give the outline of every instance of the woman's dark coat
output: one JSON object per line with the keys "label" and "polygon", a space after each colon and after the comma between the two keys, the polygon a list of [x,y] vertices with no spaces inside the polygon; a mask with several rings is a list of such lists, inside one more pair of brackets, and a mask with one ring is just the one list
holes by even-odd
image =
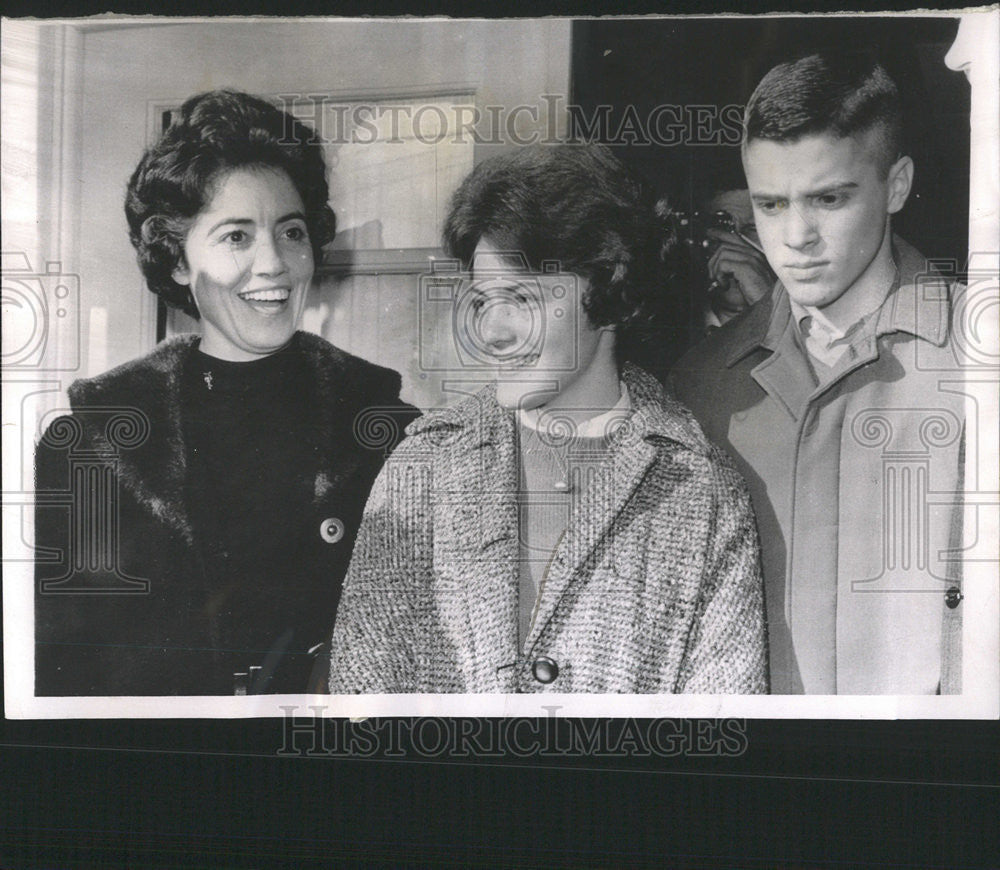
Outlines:
{"label": "woman's dark coat", "polygon": [[[315,335],[298,332],[292,342],[313,374],[311,383],[289,384],[289,389],[308,391],[315,406],[314,422],[289,425],[289,437],[303,438],[314,461],[300,469],[294,484],[302,496],[294,527],[301,532],[286,577],[295,577],[291,607],[284,591],[240,588],[238,576],[226,571],[227,553],[208,553],[186,500],[186,457],[181,416],[181,375],[198,338],[185,335],[161,344],[152,353],[92,379],[78,380],[69,389],[72,415],[55,419],[43,436],[36,453],[36,695],[113,695],[228,694],[261,691],[307,691],[315,659],[330,633],[342,583],[368,492],[383,462],[417,412],[399,400],[400,375],[339,350]],[[239,612],[241,636],[254,638],[253,643],[228,649],[221,626]],[[252,498],[268,498],[252,492],[253,480],[245,481]]]}

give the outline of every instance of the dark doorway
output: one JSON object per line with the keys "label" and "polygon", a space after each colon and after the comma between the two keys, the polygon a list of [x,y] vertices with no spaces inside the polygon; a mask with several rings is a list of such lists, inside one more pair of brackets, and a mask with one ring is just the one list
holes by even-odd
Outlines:
{"label": "dark doorway", "polygon": [[958,29],[954,19],[901,17],[838,18],[815,18],[590,20],[574,23],[571,132],[608,143],[676,207],[689,212],[710,190],[745,186],[738,150],[742,108],[762,75],[779,61],[824,48],[844,48],[876,55],[900,86],[907,120],[909,151],[916,164],[914,189],[894,228],[929,258],[952,263],[960,274],[964,269],[968,251],[969,141],[970,91],[964,76],[945,67],[944,57]]}

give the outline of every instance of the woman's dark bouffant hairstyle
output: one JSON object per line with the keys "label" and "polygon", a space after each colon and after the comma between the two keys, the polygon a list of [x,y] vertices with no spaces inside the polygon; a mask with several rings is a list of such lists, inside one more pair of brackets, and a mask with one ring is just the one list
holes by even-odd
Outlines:
{"label": "woman's dark bouffant hairstyle", "polygon": [[645,323],[661,308],[667,289],[662,258],[673,242],[665,221],[665,207],[660,209],[648,191],[604,145],[564,143],[526,147],[484,161],[466,178],[453,197],[443,231],[446,251],[469,267],[477,244],[485,238],[501,251],[520,252],[534,271],[541,271],[543,261],[556,261],[560,270],[578,274],[589,282],[582,305],[593,325],[626,327]]}
{"label": "woman's dark bouffant hairstyle", "polygon": [[130,237],[149,289],[169,304],[196,318],[198,314],[189,288],[174,281],[172,275],[183,254],[183,243],[191,220],[209,203],[220,174],[245,167],[267,167],[285,171],[302,199],[314,257],[319,258],[320,249],[333,238],[336,226],[335,216],[327,201],[329,193],[322,150],[311,128],[261,98],[234,91],[218,90],[191,97],[182,106],[178,116],[158,141],[146,151],[129,182],[125,205]]}

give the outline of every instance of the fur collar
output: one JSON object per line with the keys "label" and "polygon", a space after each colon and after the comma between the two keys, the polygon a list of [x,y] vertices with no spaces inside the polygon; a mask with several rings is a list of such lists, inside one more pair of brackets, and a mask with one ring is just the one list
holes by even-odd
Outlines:
{"label": "fur collar", "polygon": [[[194,538],[184,498],[186,463],[180,416],[180,384],[185,362],[199,342],[197,335],[182,335],[159,344],[148,356],[134,360],[91,379],[77,380],[69,389],[70,405],[84,428],[84,441],[117,462],[120,484],[159,519],[180,533],[190,545]],[[330,433],[347,428],[348,434],[360,410],[380,403],[397,405],[401,382],[399,373],[367,362],[345,352],[314,335],[298,331],[292,340],[314,371],[319,425],[316,438],[317,464],[308,474],[334,467],[330,454]],[[109,442],[108,427],[99,418],[116,411],[138,412],[146,429],[145,437],[133,448],[123,450]],[[327,488],[333,484],[321,473],[322,480]],[[80,412],[101,411],[101,415]]]}

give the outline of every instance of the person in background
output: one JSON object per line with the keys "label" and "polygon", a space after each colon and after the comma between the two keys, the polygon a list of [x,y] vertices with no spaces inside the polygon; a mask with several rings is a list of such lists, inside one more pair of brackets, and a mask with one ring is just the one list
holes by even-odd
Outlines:
{"label": "person in background", "polygon": [[706,268],[710,282],[708,303],[705,313],[705,324],[709,329],[720,326],[754,304],[770,292],[776,280],[764,254],[756,228],[749,192],[746,188],[717,190],[703,206],[708,215],[725,214],[728,227],[709,227],[707,231],[708,257]]}
{"label": "person in background", "polygon": [[456,297],[457,344],[478,380],[493,382],[459,404],[418,419],[378,477],[365,512],[333,633],[330,686],[333,693],[494,692],[754,693],[766,691],[766,647],[756,533],[746,488],[732,464],[703,434],[686,409],[665,395],[658,381],[630,361],[633,335],[649,336],[647,314],[658,309],[667,290],[662,278],[663,229],[645,192],[611,153],[598,145],[534,146],[484,161],[462,182],[443,227],[447,251],[472,271]]}
{"label": "person in background", "polygon": [[[323,154],[312,130],[260,98],[228,90],[190,97],[161,139],[146,151],[129,182],[125,207],[131,239],[149,290],[200,321],[200,335],[181,335],[159,345],[149,355],[69,387],[72,413],[51,422],[36,449],[36,695],[211,695],[322,690],[329,653],[325,648],[365,499],[384,458],[416,411],[399,401],[400,375],[346,353],[298,327],[321,248],[335,235]],[[319,683],[312,675],[322,648]],[[381,424],[385,438],[368,438]]]}
{"label": "person in background", "polygon": [[812,55],[776,66],[761,81],[746,107],[742,156],[760,243],[779,281],[771,292],[713,333],[675,366],[670,380],[677,398],[689,405],[707,433],[734,457],[750,487],[762,543],[769,632],[771,690],[776,693],[847,694],[913,694],[960,692],[961,502],[964,435],[964,395],[950,384],[962,375],[951,315],[953,287],[930,267],[924,257],[893,232],[893,217],[905,206],[915,166],[904,150],[899,91],[882,66],[851,55]]}

